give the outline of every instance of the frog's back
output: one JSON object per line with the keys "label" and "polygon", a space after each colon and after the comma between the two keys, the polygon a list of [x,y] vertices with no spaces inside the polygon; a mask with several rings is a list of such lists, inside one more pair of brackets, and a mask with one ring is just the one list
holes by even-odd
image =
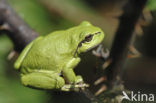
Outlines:
{"label": "frog's back", "polygon": [[[68,39],[68,35],[64,34],[66,32],[61,31],[57,31],[57,32],[52,33],[42,38],[41,40],[35,41],[32,47],[23,61],[22,66],[24,67],[22,68],[27,67],[33,69],[46,69],[55,71],[59,71],[59,69],[61,69],[63,65],[71,59],[74,52],[72,48],[71,50],[70,40],[70,36]],[[65,35],[67,36],[64,36]]]}

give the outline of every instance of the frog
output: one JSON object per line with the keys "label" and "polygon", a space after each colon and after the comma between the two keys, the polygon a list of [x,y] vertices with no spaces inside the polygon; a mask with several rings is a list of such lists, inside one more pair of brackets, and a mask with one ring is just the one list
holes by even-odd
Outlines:
{"label": "frog", "polygon": [[14,64],[14,68],[20,72],[20,75],[21,83],[25,86],[38,89],[54,90],[69,91],[73,88],[84,88],[88,86],[84,81],[82,77],[83,76],[77,75],[74,71],[74,69],[79,63],[81,61],[80,56],[81,53],[84,53],[97,46],[102,42],[104,37],[104,33],[99,27],[93,26],[90,22],[86,21],[83,21],[77,26],[72,27],[65,30],[61,30],[55,31],[44,36],[40,36],[36,38],[36,39],[32,41],[25,47],[16,60]]}

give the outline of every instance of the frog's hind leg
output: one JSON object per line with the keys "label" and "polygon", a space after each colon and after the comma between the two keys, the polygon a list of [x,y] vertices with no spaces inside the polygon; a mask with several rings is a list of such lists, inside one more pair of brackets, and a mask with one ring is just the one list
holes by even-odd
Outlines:
{"label": "frog's hind leg", "polygon": [[[27,45],[22,52],[16,61],[14,65],[15,70],[16,69],[19,69],[21,65],[22,62],[29,51],[32,46],[34,42],[33,40],[32,42]],[[42,38],[43,37],[39,37],[34,41],[36,41]]]}
{"label": "frog's hind leg", "polygon": [[56,74],[43,73],[39,72],[31,72],[33,73],[26,74],[22,74],[21,77],[21,81],[23,85],[30,87],[41,89],[59,89],[63,87],[65,83],[64,79],[58,75]]}

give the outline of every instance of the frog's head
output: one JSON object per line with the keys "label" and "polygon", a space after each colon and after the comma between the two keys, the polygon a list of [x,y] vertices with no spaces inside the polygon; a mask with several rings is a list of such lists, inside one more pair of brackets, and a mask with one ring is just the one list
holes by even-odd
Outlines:
{"label": "frog's head", "polygon": [[85,52],[95,47],[101,43],[104,37],[104,35],[103,31],[99,28],[94,26],[88,22],[86,21],[83,22],[78,26],[79,30],[78,28],[79,35],[77,36],[80,36],[76,38],[78,38],[78,43],[76,51],[76,53],[80,54],[81,52]]}

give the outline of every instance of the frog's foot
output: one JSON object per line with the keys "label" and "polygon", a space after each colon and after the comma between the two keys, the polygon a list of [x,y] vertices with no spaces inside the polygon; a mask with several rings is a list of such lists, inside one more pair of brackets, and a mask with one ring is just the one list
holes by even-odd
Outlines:
{"label": "frog's foot", "polygon": [[97,49],[98,50],[93,50],[92,52],[94,56],[95,54],[95,56],[103,58],[105,60],[109,57],[110,53],[108,49],[103,50],[105,49],[101,46],[103,45],[99,45]]}
{"label": "frog's foot", "polygon": [[64,85],[61,89],[63,91],[80,91],[78,90],[83,89],[90,86],[88,85],[90,84],[83,83],[80,83],[76,84],[68,84]]}
{"label": "frog's foot", "polygon": [[76,78],[75,82],[76,84],[83,83],[83,78],[79,75],[77,75]]}
{"label": "frog's foot", "polygon": [[83,82],[83,78],[79,75],[77,76],[76,77],[75,83],[69,84],[64,85],[61,89],[63,91],[79,91],[81,89],[85,89],[83,88],[89,87],[89,84],[87,84]]}

